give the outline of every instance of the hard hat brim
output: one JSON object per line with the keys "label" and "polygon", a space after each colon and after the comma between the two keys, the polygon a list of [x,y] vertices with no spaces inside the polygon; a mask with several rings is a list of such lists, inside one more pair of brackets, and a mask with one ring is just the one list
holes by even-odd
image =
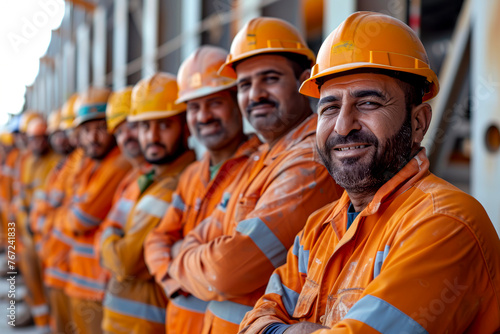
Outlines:
{"label": "hard hat brim", "polygon": [[410,68],[401,68],[397,67],[371,63],[369,62],[358,62],[356,63],[350,63],[329,68],[312,76],[304,81],[299,89],[299,92],[304,95],[316,98],[320,98],[320,91],[316,79],[322,78],[327,76],[338,77],[343,75],[350,70],[361,69],[365,68],[381,69],[396,71],[418,75],[424,77],[428,82],[432,83],[430,91],[423,96],[423,101],[428,101],[437,95],[439,91],[439,83],[436,75],[432,70],[424,68],[420,69]]}
{"label": "hard hat brim", "polygon": [[226,85],[214,87],[206,86],[200,88],[196,90],[194,90],[188,93],[184,94],[175,101],[176,104],[187,102],[191,100],[206,96],[226,90],[236,86],[236,82],[233,82],[233,83]]}
{"label": "hard hat brim", "polygon": [[142,112],[136,115],[130,115],[126,118],[128,122],[133,122],[149,120],[153,120],[167,118],[180,114],[186,111],[184,110],[186,109],[178,109],[180,110],[158,111],[154,111]]}

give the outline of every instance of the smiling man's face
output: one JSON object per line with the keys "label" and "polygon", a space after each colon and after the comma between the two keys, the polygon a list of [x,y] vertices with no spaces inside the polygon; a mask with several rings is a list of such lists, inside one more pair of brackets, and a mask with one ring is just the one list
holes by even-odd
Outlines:
{"label": "smiling man's face", "polygon": [[236,66],[238,94],[238,101],[240,108],[247,119],[267,143],[273,143],[279,139],[292,128],[299,124],[304,118],[305,111],[308,107],[308,100],[298,92],[298,88],[303,78],[296,78],[292,65],[286,57],[273,54],[268,55],[264,54],[247,58]]}
{"label": "smiling man's face", "polygon": [[348,191],[360,193],[376,190],[391,178],[409,161],[412,151],[412,138],[411,113],[407,110],[405,102],[405,94],[399,82],[395,79],[385,75],[369,73],[363,73],[343,76],[326,81],[321,87],[321,95],[318,107],[317,143],[319,152],[323,162],[337,183]]}

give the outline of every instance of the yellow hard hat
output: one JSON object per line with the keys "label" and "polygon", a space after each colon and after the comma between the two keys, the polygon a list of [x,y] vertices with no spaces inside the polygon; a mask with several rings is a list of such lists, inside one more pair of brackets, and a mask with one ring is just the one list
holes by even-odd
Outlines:
{"label": "yellow hard hat", "polygon": [[218,75],[217,71],[223,65],[228,54],[224,49],[214,46],[206,45],[200,47],[189,56],[181,65],[178,72],[177,81],[179,88],[179,97],[176,102],[179,103],[205,96],[233,87],[236,83],[234,79],[229,78]]}
{"label": "yellow hard hat", "polygon": [[173,74],[161,72],[153,75],[138,82],[134,87],[132,92],[131,113],[126,120],[133,122],[145,120],[157,119],[170,117],[181,113],[186,110],[186,103],[176,103],[178,95],[178,89],[176,77]]}
{"label": "yellow hard hat", "polygon": [[20,126],[20,128],[19,129],[21,133],[25,133],[27,132],[28,124],[35,118],[42,118],[42,115],[38,112],[33,110],[29,110],[25,112],[21,115]]}
{"label": "yellow hard hat", "polygon": [[13,146],[14,144],[14,137],[12,133],[8,132],[3,132],[1,133],[0,134],[0,143],[6,146]]}
{"label": "yellow hard hat", "polygon": [[53,112],[49,114],[47,124],[48,122],[47,129],[47,134],[51,134],[59,130],[59,128],[61,121],[61,109],[58,109],[53,111]]}
{"label": "yellow hard hat", "polygon": [[37,136],[46,135],[47,131],[47,122],[41,117],[35,117],[29,121],[27,128],[26,135],[30,137],[35,136]]}
{"label": "yellow hard hat", "polygon": [[338,74],[355,69],[370,68],[388,70],[409,73],[425,78],[428,84],[428,90],[423,97],[423,101],[427,101],[437,95],[439,88],[439,84],[436,74],[430,69],[428,57],[422,44],[412,29],[399,20],[384,14],[372,12],[357,12],[351,15],[330,34],[323,43],[318,53],[317,62],[312,69],[310,78],[304,81],[299,91],[305,95],[320,98],[320,93],[318,87],[317,78]]}
{"label": "yellow hard hat", "polygon": [[87,121],[105,118],[105,113],[108,99],[111,92],[108,88],[102,88],[90,87],[86,92],[79,94],[79,96],[75,103],[74,107],[76,116],[73,123],[75,128],[76,127]]}
{"label": "yellow hard hat", "polygon": [[127,116],[130,114],[131,105],[131,101],[132,87],[130,86],[115,92],[110,95],[107,106],[106,111],[106,120],[107,124],[108,132],[113,133],[118,126],[123,122],[126,121]]}
{"label": "yellow hard hat", "polygon": [[236,73],[234,70],[234,63],[256,55],[268,53],[291,53],[306,56],[313,64],[315,59],[314,54],[307,46],[306,42],[294,26],[287,22],[278,18],[264,17],[259,17],[251,20],[237,33],[232,42],[229,55],[228,55],[225,63],[219,70],[220,75],[232,78],[237,78]]}
{"label": "yellow hard hat", "polygon": [[75,111],[74,107],[75,103],[78,98],[79,94],[75,93],[65,102],[62,108],[61,113],[60,130],[64,130],[71,129],[73,126],[73,122],[75,118]]}

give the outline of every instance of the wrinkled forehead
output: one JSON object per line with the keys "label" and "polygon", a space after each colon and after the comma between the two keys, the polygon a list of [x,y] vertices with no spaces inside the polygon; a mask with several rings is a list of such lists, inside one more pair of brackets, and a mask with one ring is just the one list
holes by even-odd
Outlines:
{"label": "wrinkled forehead", "polygon": [[379,97],[385,97],[400,94],[404,99],[404,93],[398,80],[388,75],[375,73],[357,73],[351,74],[327,78],[320,85],[320,100],[327,97],[336,97],[340,98],[345,96],[356,97],[362,97],[364,92],[371,92],[375,95],[379,95]]}

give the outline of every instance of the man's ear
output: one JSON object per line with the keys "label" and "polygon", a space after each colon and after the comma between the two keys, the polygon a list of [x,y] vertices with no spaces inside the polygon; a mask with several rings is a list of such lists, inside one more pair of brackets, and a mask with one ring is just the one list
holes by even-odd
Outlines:
{"label": "man's ear", "polygon": [[306,80],[310,78],[311,70],[309,69],[305,69],[301,74],[298,80],[299,82],[299,86]]}
{"label": "man's ear", "polygon": [[420,143],[421,143],[429,127],[431,121],[432,115],[432,110],[431,106],[427,103],[423,103],[419,105],[412,108],[412,142],[414,146],[420,147]]}

